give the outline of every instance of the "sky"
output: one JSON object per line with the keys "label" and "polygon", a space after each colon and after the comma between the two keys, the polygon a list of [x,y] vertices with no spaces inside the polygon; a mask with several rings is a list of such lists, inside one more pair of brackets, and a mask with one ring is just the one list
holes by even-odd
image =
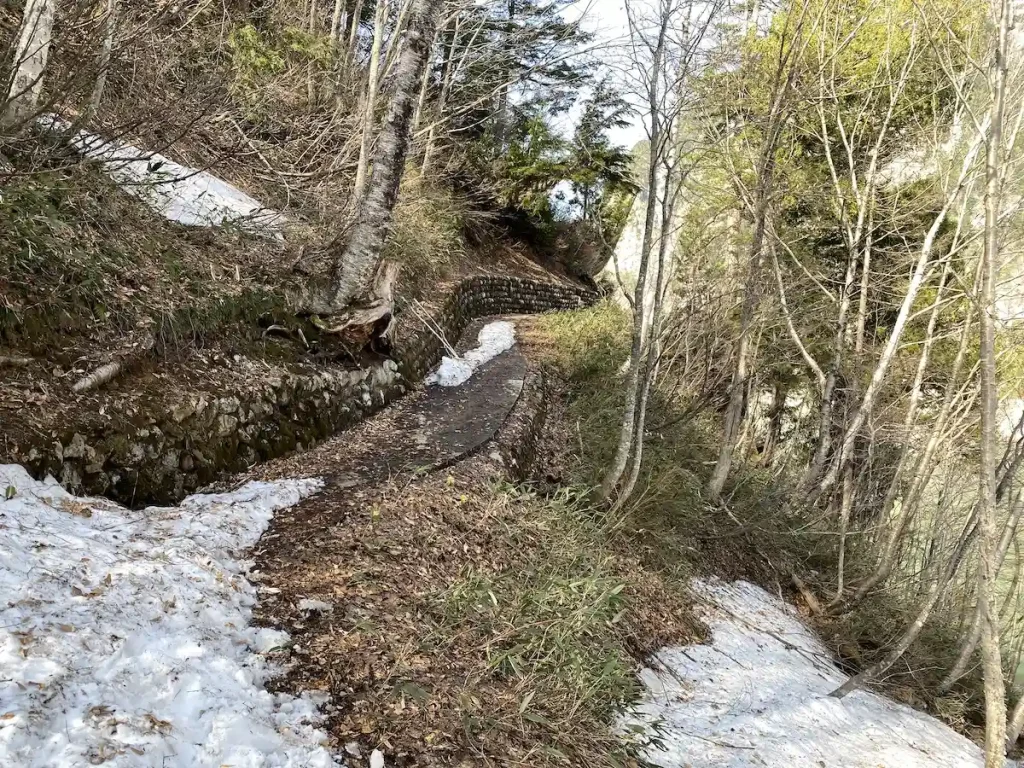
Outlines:
{"label": "sky", "polygon": [[[595,53],[597,57],[606,61],[613,61],[618,55],[615,49],[625,44],[628,39],[628,24],[624,0],[581,0],[565,10],[564,17],[571,22],[582,17],[584,28],[596,35],[592,45],[598,49]],[[638,142],[646,139],[646,134],[640,116],[635,115],[630,126],[626,128],[611,128],[608,132],[609,138],[614,142],[630,149]],[[566,117],[562,126],[563,130],[570,134],[579,116],[581,109],[579,103]]]}

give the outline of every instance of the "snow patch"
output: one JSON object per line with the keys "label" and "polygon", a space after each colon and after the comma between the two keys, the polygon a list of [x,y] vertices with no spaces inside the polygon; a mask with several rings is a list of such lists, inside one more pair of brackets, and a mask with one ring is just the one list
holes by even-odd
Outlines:
{"label": "snow patch", "polygon": [[985,763],[980,748],[930,716],[870,692],[856,691],[842,700],[827,697],[848,678],[792,608],[756,586],[741,581],[730,584],[713,580],[694,582],[693,591],[706,605],[704,617],[712,632],[711,644],[664,649],[655,656],[655,665],[642,671],[641,678],[647,690],[644,700],[620,723],[624,729],[656,738],[647,748],[646,756],[653,764],[667,768],[714,766],[718,768],[787,768],[791,766],[825,766],[832,768],[980,768]]}
{"label": "snow patch", "polygon": [[[100,161],[104,170],[123,190],[139,199],[169,220],[190,226],[211,227],[233,224],[244,230],[283,239],[281,227],[284,217],[230,184],[207,172],[179,164],[160,154],[146,151],[122,141],[104,139],[97,135],[80,130],[69,133],[68,143],[84,156]],[[71,131],[71,122],[55,115],[46,115],[39,119],[43,127],[56,132]]]}
{"label": "snow patch", "polygon": [[514,346],[515,342],[515,331],[513,323],[506,321],[495,321],[485,325],[478,334],[478,346],[468,351],[461,357],[444,356],[437,370],[426,378],[426,383],[449,387],[459,386],[466,382],[480,366]]}
{"label": "snow patch", "polygon": [[251,564],[237,558],[237,553],[255,544],[277,510],[292,505],[322,487],[320,480],[291,480],[272,483],[251,482],[231,493],[190,496],[177,507],[129,511],[109,501],[72,496],[51,479],[36,481],[19,465],[0,465],[0,726],[0,765],[21,768],[68,768],[101,763],[111,768],[144,767],[328,768],[337,764],[323,745],[327,736],[316,727],[322,697],[274,695],[264,689],[264,682],[279,670],[260,654],[289,642],[287,633],[248,626],[257,591],[245,577]]}

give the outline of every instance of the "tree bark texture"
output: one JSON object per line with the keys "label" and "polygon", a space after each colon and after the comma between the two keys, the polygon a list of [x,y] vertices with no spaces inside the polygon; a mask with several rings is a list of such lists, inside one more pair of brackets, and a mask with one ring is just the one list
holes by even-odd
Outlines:
{"label": "tree bark texture", "polygon": [[19,32],[12,70],[1,122],[5,127],[20,126],[33,117],[39,105],[52,36],[52,32],[57,0],[27,0]]}
{"label": "tree bark texture", "polygon": [[335,259],[331,303],[333,311],[341,311],[357,299],[364,299],[371,277],[378,266],[396,202],[410,139],[410,126],[423,70],[427,63],[442,0],[414,0],[404,47],[397,66],[395,92],[378,139],[372,172],[366,193],[360,201],[356,221],[343,252]]}

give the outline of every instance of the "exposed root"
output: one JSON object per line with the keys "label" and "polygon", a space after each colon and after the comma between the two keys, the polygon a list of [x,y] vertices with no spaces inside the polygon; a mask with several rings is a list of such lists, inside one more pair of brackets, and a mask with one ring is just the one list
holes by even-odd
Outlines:
{"label": "exposed root", "polygon": [[362,306],[354,308],[341,315],[337,324],[329,325],[314,315],[311,320],[323,333],[340,337],[353,346],[362,348],[376,341],[383,341],[385,345],[390,345],[390,338],[394,324],[394,288],[400,266],[393,262],[383,262],[376,272],[373,283],[369,292],[370,300]]}
{"label": "exposed root", "polygon": [[301,328],[296,328],[294,331],[286,326],[278,324],[274,324],[265,329],[262,335],[264,339],[269,335],[273,334],[283,336],[291,340],[301,342],[308,351],[310,346],[306,337]]}

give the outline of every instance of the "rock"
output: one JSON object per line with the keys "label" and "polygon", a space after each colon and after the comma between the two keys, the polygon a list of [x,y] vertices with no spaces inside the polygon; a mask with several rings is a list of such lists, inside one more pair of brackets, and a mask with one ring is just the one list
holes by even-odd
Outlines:
{"label": "rock", "polygon": [[233,396],[219,398],[216,402],[217,411],[222,414],[233,414],[237,412],[240,406],[240,402],[238,398]]}
{"label": "rock", "polygon": [[196,413],[196,403],[181,403],[173,408],[171,414],[172,420],[177,424],[179,424]]}
{"label": "rock", "polygon": [[79,433],[75,433],[70,443],[63,448],[63,459],[74,458],[81,458],[85,457],[87,446],[84,436]]}
{"label": "rock", "polygon": [[78,471],[70,464],[64,464],[61,472],[60,481],[63,486],[73,492],[81,487],[82,478]]}
{"label": "rock", "polygon": [[180,463],[180,452],[174,449],[170,449],[164,453],[160,463],[163,469],[168,473],[174,473],[178,470]]}
{"label": "rock", "polygon": [[234,433],[238,426],[238,419],[230,415],[222,414],[217,418],[217,437],[226,437]]}

